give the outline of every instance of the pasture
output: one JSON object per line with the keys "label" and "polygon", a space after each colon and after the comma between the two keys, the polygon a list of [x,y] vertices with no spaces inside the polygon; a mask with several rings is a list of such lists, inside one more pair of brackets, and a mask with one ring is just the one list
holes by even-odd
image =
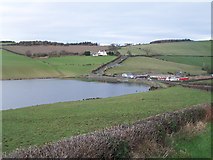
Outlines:
{"label": "pasture", "polygon": [[163,73],[167,74],[169,72],[175,73],[179,71],[186,72],[186,74],[194,75],[205,74],[208,72],[202,70],[201,67],[184,64],[177,63],[165,61],[153,58],[145,57],[130,57],[118,66],[115,67],[108,70],[107,71],[106,73],[109,74],[120,74],[128,72],[144,74],[147,73]]}
{"label": "pasture", "polygon": [[202,68],[208,67],[209,69],[212,68],[211,63],[213,61],[213,57],[202,57],[186,56],[156,56],[156,58],[167,61],[169,61],[177,63],[192,65],[201,67]]}
{"label": "pasture", "polygon": [[82,75],[89,74],[91,71],[99,66],[112,60],[116,57],[114,56],[101,57],[79,56],[74,56],[54,57],[46,59],[34,59],[24,56],[18,55],[4,50],[3,49],[1,53],[2,63],[2,79],[20,79],[41,78],[49,78],[53,77],[57,78],[70,77],[80,76]]}
{"label": "pasture", "polygon": [[1,50],[0,53],[1,53],[2,63],[1,68],[2,66],[2,79],[10,79],[29,78],[33,78],[52,77],[56,77],[60,76],[59,72],[56,72],[58,71],[52,69],[52,67],[38,60],[32,59],[27,57],[14,54],[4,50]]}
{"label": "pasture", "polygon": [[113,59],[117,57],[113,56],[98,57],[84,56],[64,56],[62,57],[54,57],[46,59],[42,59],[41,61],[50,66],[52,66],[53,69],[59,72],[62,77],[71,76],[73,77],[78,76],[85,75],[91,73],[91,71],[108,62],[113,60]]}
{"label": "pasture", "polygon": [[133,55],[182,55],[201,56],[211,56],[211,41],[193,41],[191,42],[177,42],[169,43],[151,44],[146,44],[130,46],[122,47],[122,48],[118,50],[121,54],[127,54],[129,53]]}
{"label": "pasture", "polygon": [[26,147],[30,145],[41,145],[45,143],[59,140],[63,138],[90,132],[119,124],[130,124],[138,120],[157,114],[189,107],[192,105],[203,103],[210,103],[211,99],[211,94],[208,92],[192,89],[180,87],[173,87],[165,89],[157,90],[144,93],[140,93],[116,97],[101,99],[81,101],[57,103],[53,104],[42,105],[34,107],[29,107],[18,109],[2,111],[3,133],[3,152],[9,152],[19,147]]}

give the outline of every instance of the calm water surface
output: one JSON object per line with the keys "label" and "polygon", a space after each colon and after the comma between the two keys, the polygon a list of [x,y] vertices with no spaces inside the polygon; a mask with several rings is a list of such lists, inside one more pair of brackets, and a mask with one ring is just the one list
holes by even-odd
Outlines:
{"label": "calm water surface", "polygon": [[103,98],[117,96],[139,92],[145,92],[149,90],[149,86],[143,85],[134,84],[120,83],[111,83],[91,82],[87,82],[76,80],[72,80],[50,79],[36,79],[34,80],[9,80],[1,81],[2,85],[2,109],[4,110],[11,109],[20,108],[28,106],[33,106],[43,104],[55,103],[56,102],[73,101],[80,100],[90,98],[94,98],[98,97]]}

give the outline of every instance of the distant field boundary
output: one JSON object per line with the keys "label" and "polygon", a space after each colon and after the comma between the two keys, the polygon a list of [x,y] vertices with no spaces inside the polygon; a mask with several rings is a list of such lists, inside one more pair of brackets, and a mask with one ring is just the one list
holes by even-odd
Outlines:
{"label": "distant field boundary", "polygon": [[154,57],[161,56],[164,57],[162,56],[176,57],[213,57],[213,56],[208,56],[194,55],[169,55],[155,54],[152,54],[148,55],[130,55],[130,57]]}
{"label": "distant field boundary", "polygon": [[16,54],[23,56],[24,56],[27,57],[25,56],[27,55],[16,52],[3,48],[0,48],[3,50]]}
{"label": "distant field boundary", "polygon": [[177,132],[183,127],[190,123],[194,124],[200,121],[204,121],[211,120],[212,116],[211,104],[199,104],[201,105],[196,105],[189,108],[182,109],[174,112],[168,112],[154,116],[138,121],[131,125],[122,125],[116,126],[100,131],[98,131],[87,134],[76,136],[70,138],[64,139],[54,143],[50,143],[40,147],[35,146],[24,149],[18,149],[8,155],[2,157],[9,158],[105,158],[131,158],[131,154],[138,146],[146,144],[146,142],[154,141],[157,144],[163,145],[165,143],[165,139],[167,135]]}
{"label": "distant field boundary", "polygon": [[[211,92],[213,91],[213,86],[211,85],[196,84],[188,84],[187,82],[183,83],[177,82],[167,82],[169,81],[165,82],[166,81],[162,82],[164,81],[161,82],[164,83],[168,85],[174,86],[175,85],[182,85],[180,86],[191,88],[198,89]],[[190,80],[192,81],[187,81],[190,82],[194,82],[197,80]],[[209,79],[199,79],[202,80],[211,80]]]}

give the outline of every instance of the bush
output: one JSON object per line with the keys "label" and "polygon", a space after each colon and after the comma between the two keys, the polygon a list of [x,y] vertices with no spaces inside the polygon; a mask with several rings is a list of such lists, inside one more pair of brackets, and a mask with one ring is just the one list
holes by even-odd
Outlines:
{"label": "bush", "polygon": [[88,56],[92,55],[91,54],[91,52],[89,51],[85,51],[83,55]]}
{"label": "bush", "polygon": [[31,51],[27,50],[29,51],[26,51],[25,55],[28,57],[32,57],[32,55]]}
{"label": "bush", "polygon": [[110,51],[106,53],[108,54],[106,55],[114,56],[116,54],[112,51]]}

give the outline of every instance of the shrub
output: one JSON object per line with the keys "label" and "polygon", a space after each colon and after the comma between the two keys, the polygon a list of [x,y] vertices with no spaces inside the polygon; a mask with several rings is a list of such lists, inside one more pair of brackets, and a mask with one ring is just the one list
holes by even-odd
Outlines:
{"label": "shrub", "polygon": [[31,51],[27,50],[29,51],[26,51],[25,55],[28,57],[32,57],[32,55]]}
{"label": "shrub", "polygon": [[88,56],[92,55],[91,54],[91,52],[89,51],[85,51],[83,55]]}
{"label": "shrub", "polygon": [[116,54],[112,51],[110,51],[106,53],[108,54],[106,55],[114,56]]}

